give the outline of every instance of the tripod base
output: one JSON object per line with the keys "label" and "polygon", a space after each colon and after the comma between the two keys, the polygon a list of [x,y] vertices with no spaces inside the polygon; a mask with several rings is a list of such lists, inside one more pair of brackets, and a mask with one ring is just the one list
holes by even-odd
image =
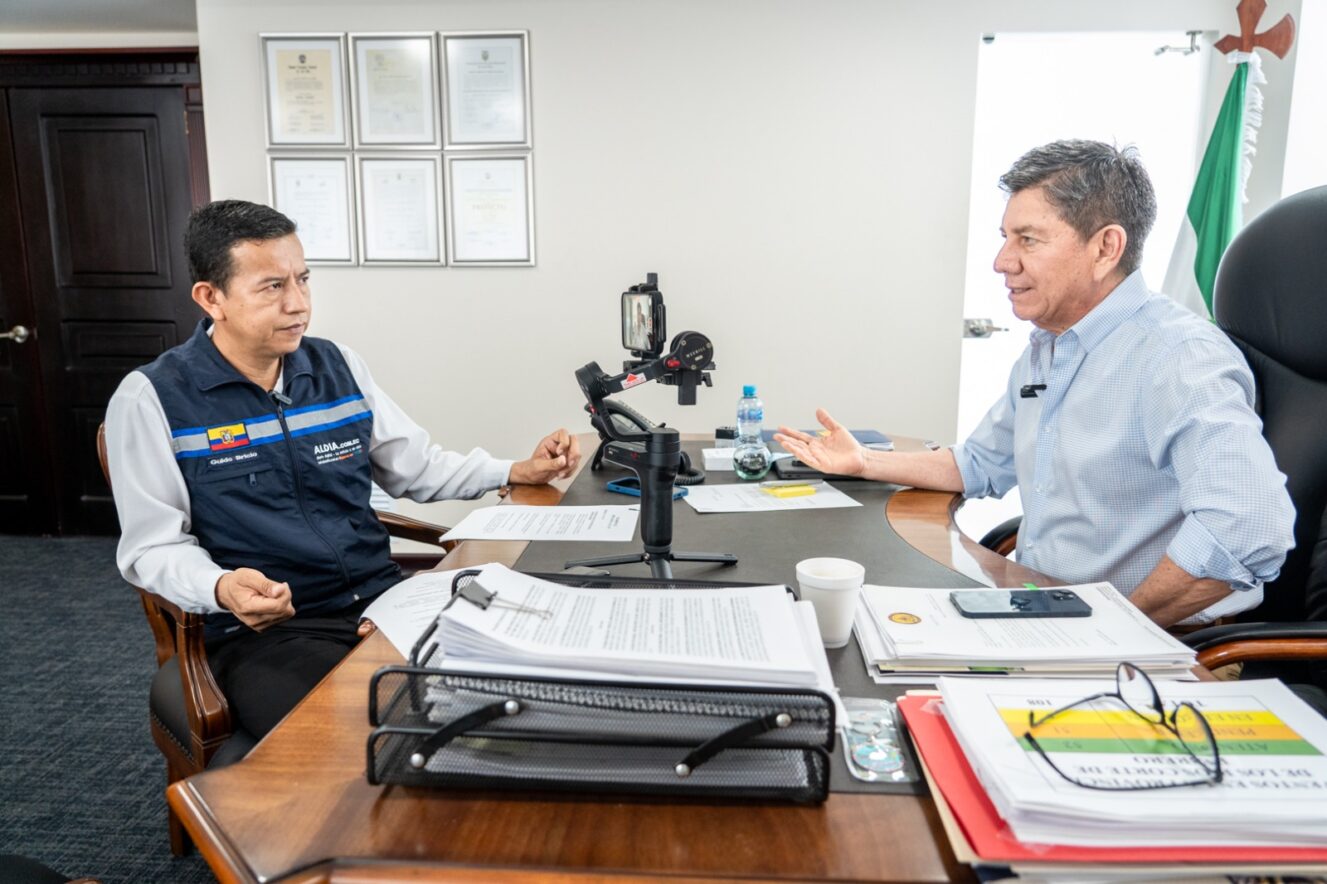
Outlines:
{"label": "tripod base", "polygon": [[662,579],[673,579],[670,562],[694,562],[736,565],[739,559],[734,555],[723,553],[675,553],[669,552],[653,554],[648,552],[642,553],[600,557],[566,562],[565,568],[580,567],[599,568],[622,564],[649,563],[652,577]]}

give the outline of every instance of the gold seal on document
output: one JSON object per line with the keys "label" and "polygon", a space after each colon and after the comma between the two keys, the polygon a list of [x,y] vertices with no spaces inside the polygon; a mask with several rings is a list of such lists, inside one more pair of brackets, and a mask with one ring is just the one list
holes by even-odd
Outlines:
{"label": "gold seal on document", "polygon": [[914,614],[903,612],[896,612],[889,615],[889,620],[896,623],[908,625],[915,624],[921,622],[921,618]]}

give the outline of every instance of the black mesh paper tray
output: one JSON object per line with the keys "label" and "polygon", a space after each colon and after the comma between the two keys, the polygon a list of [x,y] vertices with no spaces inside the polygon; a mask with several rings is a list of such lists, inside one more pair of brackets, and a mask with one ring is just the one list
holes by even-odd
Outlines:
{"label": "black mesh paper tray", "polygon": [[835,745],[834,704],[824,693],[809,689],[728,687],[494,676],[402,665],[378,670],[370,684],[370,718],[377,727],[368,741],[368,768],[370,781],[451,788],[482,788],[746,797],[810,802],[824,800],[828,785],[828,754]]}

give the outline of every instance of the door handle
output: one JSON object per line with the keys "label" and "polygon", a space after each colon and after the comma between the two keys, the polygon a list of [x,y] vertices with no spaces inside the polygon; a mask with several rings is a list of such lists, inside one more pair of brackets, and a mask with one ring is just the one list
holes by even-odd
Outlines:
{"label": "door handle", "polygon": [[0,333],[0,339],[11,340],[19,344],[26,342],[31,335],[29,329],[21,324],[17,324],[11,328],[8,332]]}
{"label": "door handle", "polygon": [[1009,329],[996,326],[989,318],[965,318],[963,338],[989,338],[993,332],[1007,331]]}

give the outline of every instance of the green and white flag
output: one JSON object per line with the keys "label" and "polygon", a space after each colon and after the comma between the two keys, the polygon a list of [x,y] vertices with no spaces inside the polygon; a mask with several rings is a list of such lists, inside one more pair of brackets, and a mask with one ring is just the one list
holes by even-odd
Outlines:
{"label": "green and white flag", "polygon": [[1214,281],[1223,252],[1242,225],[1242,204],[1247,201],[1246,186],[1251,169],[1258,129],[1261,124],[1263,97],[1258,85],[1266,83],[1257,53],[1231,52],[1227,59],[1238,66],[1231,80],[1205,152],[1171,259],[1163,288],[1171,297],[1205,318],[1211,318]]}

